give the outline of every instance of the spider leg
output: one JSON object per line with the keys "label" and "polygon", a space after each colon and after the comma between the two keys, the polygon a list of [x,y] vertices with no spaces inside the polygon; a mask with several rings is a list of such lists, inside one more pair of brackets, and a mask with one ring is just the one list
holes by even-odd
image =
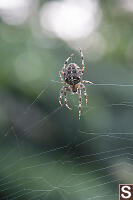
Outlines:
{"label": "spider leg", "polygon": [[74,54],[71,54],[66,60],[62,69],[62,73],[61,71],[62,75],[63,75],[67,64],[73,55],[74,57]]}
{"label": "spider leg", "polygon": [[82,99],[81,92],[81,88],[78,89],[79,101],[79,121],[81,116],[81,111]]}
{"label": "spider leg", "polygon": [[60,106],[62,106],[62,103],[61,102],[64,90],[64,87],[62,87],[60,91],[59,102]]}
{"label": "spider leg", "polygon": [[93,84],[91,81],[83,80],[80,82],[83,83]]}
{"label": "spider leg", "polygon": [[83,88],[85,98],[86,100],[86,107],[87,105],[87,95],[86,88],[82,83],[81,85],[82,90]]}
{"label": "spider leg", "polygon": [[80,48],[80,52],[82,63],[82,73],[84,73],[85,66],[84,63],[84,57],[81,49]]}
{"label": "spider leg", "polygon": [[68,87],[64,87],[64,102],[66,107],[70,110],[73,110],[68,106],[67,102],[66,93],[66,91],[70,89]]}

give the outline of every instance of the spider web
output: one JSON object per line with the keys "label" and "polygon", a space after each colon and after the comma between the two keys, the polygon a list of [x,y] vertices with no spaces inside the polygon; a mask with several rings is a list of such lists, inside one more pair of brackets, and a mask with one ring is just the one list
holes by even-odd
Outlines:
{"label": "spider web", "polygon": [[[85,123],[81,125],[78,119],[78,101],[75,95],[68,94],[69,104],[71,104],[74,111],[71,112],[64,107],[59,107],[58,104],[54,108],[52,104],[45,114],[41,109],[41,104],[50,93],[50,89],[55,87],[60,88],[61,84],[57,81],[51,81],[48,87],[45,87],[31,103],[26,102],[22,104],[19,100],[15,99],[12,95],[2,94],[2,102],[4,102],[4,109],[9,115],[8,124],[1,130],[0,141],[1,141],[0,148],[0,189],[1,199],[5,200],[28,199],[28,200],[39,199],[59,199],[64,200],[68,199],[85,200],[89,200],[93,199],[100,200],[106,199],[107,200],[118,199],[118,183],[133,183],[132,169],[133,131],[125,131],[123,122],[123,130],[117,131],[117,124],[110,126],[107,119],[111,116],[106,115],[106,119],[101,117],[106,110],[112,108],[114,112],[120,109],[123,114],[126,110],[126,117],[132,116],[133,103],[125,94],[125,99],[118,102],[111,102],[109,105],[102,101],[100,103],[92,102],[89,94],[89,101],[88,106],[82,106],[82,113]],[[100,89],[98,88],[105,88],[116,92],[120,90],[133,90],[133,85],[123,84],[95,84],[91,86],[87,86],[87,94]],[[99,124],[91,130],[85,125],[89,122],[91,127],[92,114],[95,121],[99,119]],[[77,128],[71,131],[71,125],[75,123]],[[43,144],[40,145],[39,140],[44,135]],[[57,120],[60,120],[60,127],[56,127]],[[59,116],[64,112],[64,120]],[[17,114],[14,107],[18,107]],[[55,129],[59,130],[59,134],[54,130]],[[129,118],[130,124],[133,119]],[[54,125],[51,128],[51,121]],[[55,98],[58,98],[58,92]],[[63,139],[65,136],[65,142]]]}

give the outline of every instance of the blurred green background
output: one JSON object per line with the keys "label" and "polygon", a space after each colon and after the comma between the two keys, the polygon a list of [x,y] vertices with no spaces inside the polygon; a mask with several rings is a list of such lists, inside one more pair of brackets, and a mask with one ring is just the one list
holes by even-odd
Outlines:
{"label": "blurred green background", "polygon": [[[133,165],[132,161],[133,157],[132,151],[133,145],[133,46],[133,0],[61,0],[57,1],[31,0],[0,0],[0,199],[5,200],[25,199],[30,200],[35,199],[40,200],[44,199],[53,200],[85,200],[89,199],[108,200],[118,200],[118,183],[133,183]],[[59,72],[62,68],[64,62],[73,52],[75,56],[71,59],[81,67],[81,61],[79,51],[80,47],[83,52],[85,60],[85,67],[84,79],[92,81],[94,85],[86,85],[88,97],[88,106],[85,106],[85,100],[83,96],[81,120],[78,120],[78,96],[73,94],[67,93],[68,104],[72,107],[72,111],[60,106],[58,102],[59,92],[62,85],[59,78]]]}

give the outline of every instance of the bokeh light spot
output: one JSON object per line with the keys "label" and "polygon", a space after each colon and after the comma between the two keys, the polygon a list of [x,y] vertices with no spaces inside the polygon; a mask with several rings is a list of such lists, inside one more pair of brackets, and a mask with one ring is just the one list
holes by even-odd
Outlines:
{"label": "bokeh light spot", "polygon": [[24,23],[27,18],[29,14],[29,9],[31,1],[32,0],[0,0],[0,15],[3,21],[8,24],[11,25],[18,25]]}
{"label": "bokeh light spot", "polygon": [[51,2],[43,6],[40,13],[40,22],[43,29],[52,32],[57,36],[65,40],[75,40],[79,38],[88,36],[95,29],[99,23],[101,18],[101,10],[99,6],[98,1],[94,0],[83,0],[85,1],[80,0],[74,1],[76,0],[63,0],[65,1],[57,2]]}

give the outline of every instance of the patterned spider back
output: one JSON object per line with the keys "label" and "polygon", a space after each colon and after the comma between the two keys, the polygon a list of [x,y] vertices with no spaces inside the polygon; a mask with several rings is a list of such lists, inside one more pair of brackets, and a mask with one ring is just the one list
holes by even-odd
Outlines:
{"label": "patterned spider back", "polygon": [[80,82],[83,74],[80,68],[77,64],[73,63],[71,63],[65,68],[64,75],[64,80],[67,84],[71,85],[75,85]]}

